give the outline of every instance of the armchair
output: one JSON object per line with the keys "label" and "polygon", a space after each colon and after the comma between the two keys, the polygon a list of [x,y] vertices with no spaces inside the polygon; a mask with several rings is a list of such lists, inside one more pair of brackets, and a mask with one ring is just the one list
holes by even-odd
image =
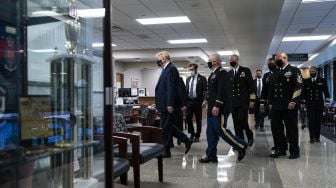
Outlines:
{"label": "armchair", "polygon": [[[126,123],[121,114],[116,113],[114,116],[114,123],[113,127],[114,129],[114,135],[117,136],[127,138],[131,141],[127,148],[127,156],[132,167],[133,167],[134,177],[134,188],[140,188],[140,165],[145,163],[157,157],[158,163],[158,167],[159,181],[162,182],[163,180],[163,162],[162,155],[165,151],[162,142],[162,130],[159,128],[146,126],[134,127],[127,127]],[[114,156],[119,156],[118,151],[115,151]],[[132,133],[134,132],[140,132],[140,135]]]}

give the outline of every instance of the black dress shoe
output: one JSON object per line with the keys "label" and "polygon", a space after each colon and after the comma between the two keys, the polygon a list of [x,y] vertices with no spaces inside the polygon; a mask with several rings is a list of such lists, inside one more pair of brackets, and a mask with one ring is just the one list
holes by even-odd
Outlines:
{"label": "black dress shoe", "polygon": [[274,146],[270,149],[272,150],[276,150],[276,147]]}
{"label": "black dress shoe", "polygon": [[314,139],[314,142],[320,142],[320,140],[318,139]]}
{"label": "black dress shoe", "polygon": [[275,152],[269,155],[269,157],[276,158],[283,156],[286,156],[286,152],[284,151],[285,152],[281,151],[275,151]]}
{"label": "black dress shoe", "polygon": [[177,145],[181,145],[182,142],[179,140],[177,140]]}
{"label": "black dress shoe", "polygon": [[291,154],[289,157],[289,159],[296,159],[300,157],[300,155],[298,154]]}
{"label": "black dress shoe", "polygon": [[192,141],[195,142],[199,142],[199,138],[196,138]]}
{"label": "black dress shoe", "polygon": [[217,158],[213,159],[211,159],[207,157],[199,159],[199,162],[202,163],[218,163],[218,159]]}
{"label": "black dress shoe", "polygon": [[310,143],[313,144],[314,142],[313,138],[312,140],[311,138]]}
{"label": "black dress shoe", "polygon": [[186,155],[189,151],[193,142],[190,140],[189,141],[185,143],[186,151],[185,149],[185,153]]}
{"label": "black dress shoe", "polygon": [[246,147],[245,145],[243,149],[239,148],[238,151],[238,161],[241,161],[244,157],[246,153],[247,145]]}
{"label": "black dress shoe", "polygon": [[301,129],[304,130],[306,126],[304,124],[303,126],[302,124]]}
{"label": "black dress shoe", "polygon": [[248,142],[248,146],[251,147],[254,143],[254,139],[250,139]]}

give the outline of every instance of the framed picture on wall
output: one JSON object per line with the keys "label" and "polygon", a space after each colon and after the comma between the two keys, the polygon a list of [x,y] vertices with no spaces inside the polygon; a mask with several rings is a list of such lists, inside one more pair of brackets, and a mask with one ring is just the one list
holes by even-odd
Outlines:
{"label": "framed picture on wall", "polygon": [[135,78],[131,78],[131,88],[138,88],[139,84],[139,79]]}
{"label": "framed picture on wall", "polygon": [[138,91],[138,96],[146,96],[146,88],[139,88]]}

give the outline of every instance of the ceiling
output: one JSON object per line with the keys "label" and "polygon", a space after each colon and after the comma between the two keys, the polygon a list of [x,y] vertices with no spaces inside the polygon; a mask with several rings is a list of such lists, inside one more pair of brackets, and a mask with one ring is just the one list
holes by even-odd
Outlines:
{"label": "ceiling", "polygon": [[[206,70],[207,56],[220,50],[231,50],[240,55],[242,64],[254,70],[264,67],[266,60],[279,50],[289,53],[303,53],[314,54],[330,43],[333,38],[323,41],[317,41],[281,42],[284,36],[335,34],[336,30],[336,1],[319,3],[301,3],[301,0],[239,0],[120,0],[113,0],[113,28],[112,37],[113,43],[117,45],[114,49],[114,56],[117,61],[123,62],[142,62],[155,61],[154,56],[157,51],[165,49],[173,52],[172,57],[174,61],[185,62],[186,66],[190,61],[202,64],[201,68]],[[192,23],[186,23],[143,26],[134,19],[140,18],[168,17],[174,16],[188,16]],[[195,44],[169,44],[166,40],[183,39],[191,38],[206,38],[209,43]],[[94,37],[94,42],[102,42],[102,19],[90,18],[92,24],[96,30]],[[102,8],[102,0],[79,0],[78,8]],[[228,56],[223,56],[221,61],[227,61]],[[306,62],[292,62],[296,64],[301,64]],[[62,2],[67,0],[51,1],[54,2]],[[102,49],[93,49],[97,52]],[[37,0],[30,1],[39,2]]]}

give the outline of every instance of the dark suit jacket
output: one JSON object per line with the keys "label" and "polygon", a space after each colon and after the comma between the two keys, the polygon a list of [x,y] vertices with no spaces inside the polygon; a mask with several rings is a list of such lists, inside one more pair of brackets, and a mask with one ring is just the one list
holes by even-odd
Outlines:
{"label": "dark suit jacket", "polygon": [[307,108],[311,108],[316,109],[323,108],[324,104],[323,105],[324,101],[329,102],[330,98],[330,97],[326,81],[324,78],[318,77],[317,77],[315,82],[313,83],[311,78],[305,79],[303,81],[303,85],[302,92],[301,96],[304,104],[305,103],[307,107]]}
{"label": "dark suit jacket", "polygon": [[[207,88],[207,81],[205,77],[199,74],[197,76],[196,94],[197,98],[195,99],[194,100],[198,102],[203,102],[206,94]],[[187,95],[189,92],[189,88],[191,80],[191,76],[187,78],[186,83],[186,87]]]}
{"label": "dark suit jacket", "polygon": [[230,87],[229,86],[229,78],[228,74],[225,70],[220,67],[219,67],[214,71],[216,72],[211,73],[208,79],[208,89],[207,93],[208,109],[208,115],[210,115],[212,110],[213,106],[219,107],[220,109],[220,113],[226,115],[230,113],[231,113],[232,106],[231,105],[230,90],[226,88]]}
{"label": "dark suit jacket", "polygon": [[296,103],[296,109],[297,109],[301,101],[302,78],[300,70],[296,67],[289,65],[282,71],[278,68],[274,71],[272,76],[271,77],[269,85],[269,104],[273,105],[272,106],[272,109],[277,110],[288,110],[288,105],[291,101],[292,102]]}
{"label": "dark suit jacket", "polygon": [[263,84],[261,96],[261,101],[263,104],[267,102],[265,101],[268,101],[268,96],[269,84],[271,77],[273,73],[272,72],[269,72],[265,73],[262,80],[263,80]]}
{"label": "dark suit jacket", "polygon": [[180,84],[179,88],[180,86],[180,97],[179,97],[181,106],[187,106],[188,100],[188,94],[186,88],[186,86],[182,78],[180,76],[179,80]]}
{"label": "dark suit jacket", "polygon": [[253,100],[255,99],[255,88],[252,76],[250,69],[242,66],[239,66],[238,72],[234,77],[234,73],[233,69],[229,71],[230,79],[230,83],[231,83],[230,87],[232,91],[232,106],[235,107],[248,107],[249,105],[250,99]]}
{"label": "dark suit jacket", "polygon": [[259,100],[261,98],[263,90],[262,90],[264,87],[264,81],[265,80],[261,79],[262,86],[261,91],[259,99],[257,95],[258,84],[257,80],[259,79],[254,79],[253,82],[254,82],[255,90],[256,99]]}
{"label": "dark suit jacket", "polygon": [[155,89],[155,100],[156,108],[161,112],[167,112],[167,107],[170,106],[177,108],[181,106],[180,102],[178,98],[180,94],[180,90],[179,85],[180,80],[178,71],[174,64],[170,62],[161,74]]}

